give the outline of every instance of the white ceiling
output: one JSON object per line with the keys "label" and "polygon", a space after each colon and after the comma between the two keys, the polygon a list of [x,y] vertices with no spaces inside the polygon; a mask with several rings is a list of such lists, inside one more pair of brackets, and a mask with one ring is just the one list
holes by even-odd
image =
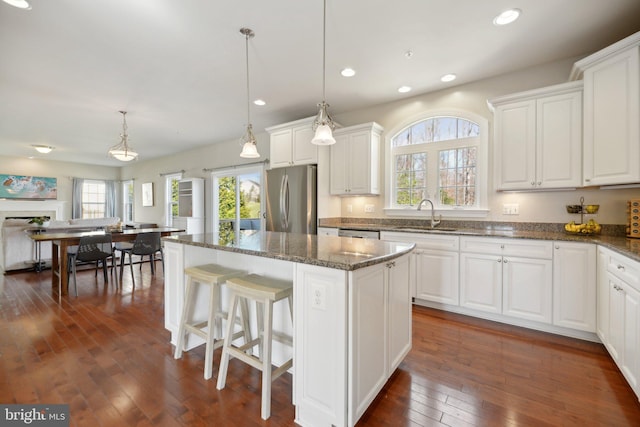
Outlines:
{"label": "white ceiling", "polygon": [[[118,142],[123,120],[118,110],[127,110],[130,142],[144,160],[240,137],[246,125],[245,40],[239,29],[247,26],[257,33],[249,45],[252,98],[266,99],[266,107],[250,106],[254,130],[313,115],[322,96],[322,0],[30,0],[32,10],[19,10],[0,1],[0,154],[37,157],[74,162],[118,166],[123,164],[106,156],[107,149]],[[333,115],[568,57],[586,55],[640,30],[640,0],[327,0],[327,72],[326,97]],[[491,24],[495,14],[515,6],[524,12],[516,23],[500,28]],[[31,144],[53,145],[56,149],[46,156],[34,153]],[[338,72],[347,65],[357,71],[356,77],[344,78]],[[456,72],[458,79],[451,83],[440,83],[440,75]],[[406,95],[396,91],[403,84],[414,89]],[[404,56],[407,50],[414,51],[410,60]]]}

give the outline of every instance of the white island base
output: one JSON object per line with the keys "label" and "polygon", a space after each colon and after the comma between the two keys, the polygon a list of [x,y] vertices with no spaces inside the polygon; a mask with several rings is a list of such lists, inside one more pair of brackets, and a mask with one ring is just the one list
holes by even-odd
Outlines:
{"label": "white island base", "polygon": [[[174,346],[184,297],[184,268],[209,263],[216,263],[271,277],[293,280],[294,285],[293,382],[293,401],[296,416],[295,422],[302,426],[353,426],[365,411],[411,348],[411,301],[409,279],[409,255],[405,254],[392,260],[353,270],[345,270],[180,243],[165,239],[165,327],[171,331],[171,341]],[[274,306],[274,330],[292,335],[287,305]],[[274,342],[273,359],[276,366],[287,359],[291,349]],[[196,316],[205,317],[207,297],[203,295],[199,300],[202,304],[196,308]],[[203,342],[193,337],[187,343],[187,348],[191,348]]]}

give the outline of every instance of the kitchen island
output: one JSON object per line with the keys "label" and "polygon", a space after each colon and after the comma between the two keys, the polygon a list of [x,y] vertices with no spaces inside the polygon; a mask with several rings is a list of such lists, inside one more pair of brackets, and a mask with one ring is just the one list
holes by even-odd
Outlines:
{"label": "kitchen island", "polygon": [[[289,325],[288,306],[274,307],[274,330],[292,337],[293,348],[274,342],[273,359],[276,366],[293,355],[293,402],[296,408],[295,423],[304,426],[353,426],[376,396],[411,348],[410,253],[415,246],[410,243],[398,243],[354,238],[257,231],[247,231],[228,239],[216,233],[172,236],[163,239],[165,247],[165,327],[171,331],[171,342],[175,345],[179,319],[183,303],[185,277],[183,268],[202,264],[217,263],[257,274],[294,281],[294,329]],[[199,295],[195,315],[205,317],[207,297]],[[191,348],[203,343],[196,337],[190,337],[185,346]],[[255,329],[255,318],[253,310],[250,316]]]}

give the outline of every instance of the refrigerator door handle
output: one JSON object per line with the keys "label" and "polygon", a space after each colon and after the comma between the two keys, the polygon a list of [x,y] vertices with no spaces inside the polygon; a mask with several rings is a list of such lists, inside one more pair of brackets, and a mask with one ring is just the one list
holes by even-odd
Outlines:
{"label": "refrigerator door handle", "polygon": [[290,192],[288,178],[288,174],[285,174],[284,178],[285,186],[285,193],[284,197],[285,203],[284,202],[285,208],[284,214],[285,220],[285,231],[289,231],[290,208],[290,196],[289,198]]}
{"label": "refrigerator door handle", "polygon": [[281,179],[280,191],[279,202],[279,213],[281,226],[283,229],[285,232],[287,227],[286,220],[286,211],[285,198],[286,186],[287,176],[288,175],[284,174]]}

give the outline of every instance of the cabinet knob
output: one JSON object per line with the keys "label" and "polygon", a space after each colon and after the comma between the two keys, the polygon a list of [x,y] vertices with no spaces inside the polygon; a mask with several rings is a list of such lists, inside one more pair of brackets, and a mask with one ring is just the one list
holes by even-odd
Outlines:
{"label": "cabinet knob", "polygon": [[584,180],[585,182],[589,182],[592,180],[589,178],[585,178]]}
{"label": "cabinet knob", "polygon": [[533,181],[531,181],[531,185],[534,186],[535,186],[535,182]]}
{"label": "cabinet knob", "polygon": [[542,182],[540,181],[538,181],[537,184],[539,186],[541,186]]}
{"label": "cabinet knob", "polygon": [[624,272],[625,271],[625,267],[623,265],[619,264],[617,265],[617,269]]}
{"label": "cabinet knob", "polygon": [[500,258],[496,260],[498,261],[496,262],[501,263],[502,261],[502,259]]}
{"label": "cabinet knob", "polygon": [[559,249],[559,245],[555,245],[555,249]]}
{"label": "cabinet knob", "polygon": [[501,244],[500,247],[502,249],[504,249],[504,244]]}
{"label": "cabinet knob", "polygon": [[506,263],[509,261],[506,259],[504,259],[503,262]]}

